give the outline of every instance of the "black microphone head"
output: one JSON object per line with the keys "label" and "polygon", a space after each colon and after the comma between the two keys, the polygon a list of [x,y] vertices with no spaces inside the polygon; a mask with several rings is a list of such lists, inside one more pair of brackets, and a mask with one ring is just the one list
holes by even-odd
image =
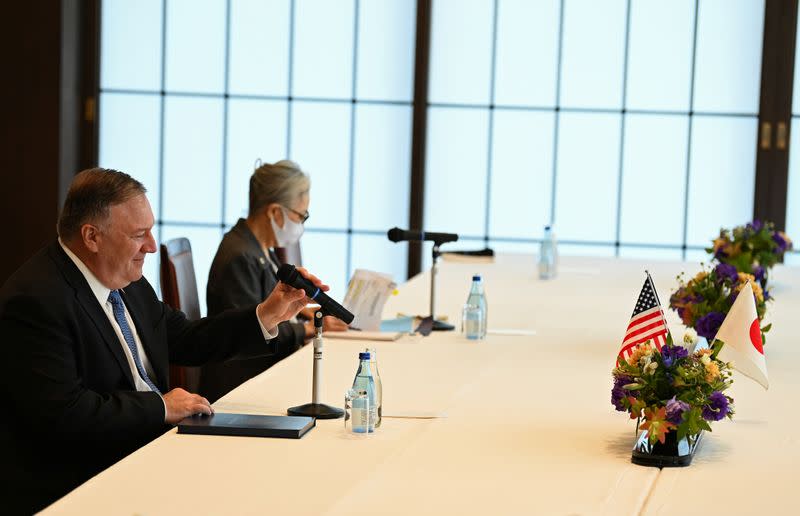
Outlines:
{"label": "black microphone head", "polygon": [[293,282],[297,279],[298,273],[295,266],[291,264],[282,264],[278,269],[276,274],[279,280],[284,283],[289,285],[293,285]]}
{"label": "black microphone head", "polygon": [[387,235],[389,240],[396,243],[404,240],[404,235],[405,231],[397,227],[388,230]]}

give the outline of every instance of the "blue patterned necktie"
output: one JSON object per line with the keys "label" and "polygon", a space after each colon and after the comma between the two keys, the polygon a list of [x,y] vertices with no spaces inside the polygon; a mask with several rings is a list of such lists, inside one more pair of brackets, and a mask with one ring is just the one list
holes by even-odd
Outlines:
{"label": "blue patterned necktie", "polygon": [[124,304],[118,290],[111,290],[109,296],[108,300],[112,305],[114,316],[119,326],[130,351],[139,374],[146,384],[156,393],[161,394],[160,391],[150,379],[145,370],[141,361],[135,341],[130,327],[125,316]]}

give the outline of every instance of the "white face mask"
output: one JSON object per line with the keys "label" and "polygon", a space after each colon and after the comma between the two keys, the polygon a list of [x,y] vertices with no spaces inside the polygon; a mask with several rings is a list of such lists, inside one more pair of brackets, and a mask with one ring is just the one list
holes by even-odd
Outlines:
{"label": "white face mask", "polygon": [[281,208],[283,214],[284,224],[282,228],[278,226],[274,219],[270,218],[270,220],[276,241],[278,247],[287,247],[298,242],[304,231],[304,225],[301,223],[295,222],[289,219],[288,212],[282,205]]}

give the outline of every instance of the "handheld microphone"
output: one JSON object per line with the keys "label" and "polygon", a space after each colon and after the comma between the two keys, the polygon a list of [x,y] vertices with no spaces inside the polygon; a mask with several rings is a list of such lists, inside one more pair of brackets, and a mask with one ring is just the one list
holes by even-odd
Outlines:
{"label": "handheld microphone", "polygon": [[441,244],[449,242],[453,242],[458,240],[458,234],[446,233],[429,232],[413,230],[402,230],[396,227],[395,227],[387,231],[388,239],[393,242],[408,241],[432,241],[437,244]]}
{"label": "handheld microphone", "polygon": [[337,302],[323,292],[311,282],[304,277],[297,271],[295,266],[290,264],[282,264],[277,271],[277,276],[280,281],[295,288],[304,290],[307,296],[313,300],[321,306],[324,313],[338,318],[349,325],[354,319],[354,315]]}

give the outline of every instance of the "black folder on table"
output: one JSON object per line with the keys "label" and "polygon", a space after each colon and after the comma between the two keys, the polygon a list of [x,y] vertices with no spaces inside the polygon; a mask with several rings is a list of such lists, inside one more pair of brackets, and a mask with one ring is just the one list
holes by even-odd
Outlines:
{"label": "black folder on table", "polygon": [[298,439],[315,426],[315,418],[302,416],[284,416],[254,415],[223,413],[216,413],[211,415],[197,415],[185,418],[178,423],[178,433],[189,434],[267,437],[290,438]]}

